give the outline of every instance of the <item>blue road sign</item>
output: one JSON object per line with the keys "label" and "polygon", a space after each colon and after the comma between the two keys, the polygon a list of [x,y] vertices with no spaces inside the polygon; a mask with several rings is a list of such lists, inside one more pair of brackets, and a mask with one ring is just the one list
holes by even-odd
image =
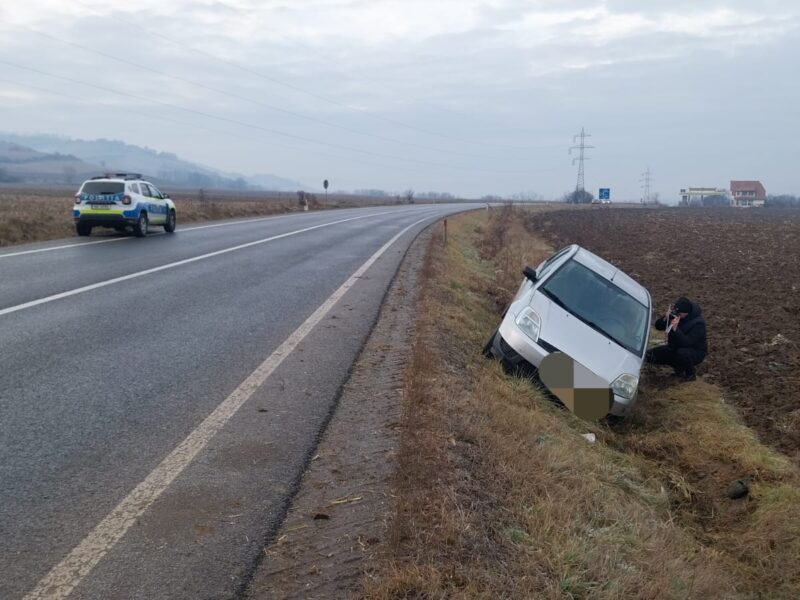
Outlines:
{"label": "blue road sign", "polygon": [[600,188],[599,191],[599,199],[602,200],[610,200],[610,188]]}

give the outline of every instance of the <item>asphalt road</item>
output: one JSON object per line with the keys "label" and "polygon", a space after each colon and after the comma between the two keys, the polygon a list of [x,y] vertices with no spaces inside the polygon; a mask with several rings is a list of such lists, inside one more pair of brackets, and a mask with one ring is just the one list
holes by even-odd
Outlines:
{"label": "asphalt road", "polygon": [[15,247],[0,253],[0,598],[47,597],[96,598],[235,598],[245,590],[266,541],[276,529],[355,358],[377,316],[384,293],[414,235],[437,218],[475,205],[417,205],[320,212],[180,228],[174,235],[155,234],[143,239],[107,235]]}

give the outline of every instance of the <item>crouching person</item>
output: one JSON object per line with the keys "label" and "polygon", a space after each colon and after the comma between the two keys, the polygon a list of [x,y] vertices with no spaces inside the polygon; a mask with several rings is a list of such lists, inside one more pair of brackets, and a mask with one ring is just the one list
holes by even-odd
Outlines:
{"label": "crouching person", "polygon": [[658,319],[655,323],[655,328],[662,331],[667,331],[667,344],[653,348],[646,353],[645,361],[652,364],[667,365],[672,367],[679,378],[684,381],[693,381],[696,377],[696,371],[695,367],[705,359],[707,352],[707,345],[706,326],[700,306],[684,297],[680,297],[665,316]]}

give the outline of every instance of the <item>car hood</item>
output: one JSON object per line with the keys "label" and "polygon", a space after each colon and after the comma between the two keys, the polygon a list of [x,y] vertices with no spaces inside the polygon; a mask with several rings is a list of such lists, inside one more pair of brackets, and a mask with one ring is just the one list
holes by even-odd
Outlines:
{"label": "car hood", "polygon": [[574,359],[610,384],[621,374],[628,373],[638,377],[641,367],[642,359],[595,330],[536,290],[529,305],[541,316],[540,344],[544,342]]}

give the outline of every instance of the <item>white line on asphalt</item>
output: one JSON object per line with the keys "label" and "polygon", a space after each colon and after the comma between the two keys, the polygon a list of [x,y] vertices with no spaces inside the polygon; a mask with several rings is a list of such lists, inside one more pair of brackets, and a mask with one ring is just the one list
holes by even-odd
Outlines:
{"label": "white line on asphalt", "polygon": [[274,215],[267,217],[244,219],[204,225],[188,227],[182,227],[176,230],[179,233],[184,232],[235,225],[253,223],[295,216],[310,215],[319,213],[291,213],[289,214]]}
{"label": "white line on asphalt", "polygon": [[[307,213],[295,213],[275,215],[263,217],[237,220],[198,226],[184,227],[177,229],[178,233],[184,233],[192,231],[252,223],[291,217],[297,217],[306,215],[319,214],[319,212],[313,212]],[[24,255],[34,254],[59,250],[68,249],[85,246],[112,242],[127,241],[134,239],[133,237],[116,237],[118,238],[89,241],[21,251],[0,254],[0,259]],[[399,213],[408,211],[398,211]]]}
{"label": "white line on asphalt", "polygon": [[327,299],[192,432],[90,532],[88,536],[42,579],[33,590],[26,595],[24,600],[59,600],[67,597],[81,581],[116,544],[143,513],[150,507],[197,455],[280,365],[283,361],[328,313],[333,307],[376,261],[404,234],[417,225],[436,216],[429,215],[404,228],[380,248],[364,263]]}
{"label": "white line on asphalt", "polygon": [[16,312],[79,294],[169,269],[261,244],[329,226],[371,217],[383,215],[393,211],[378,213],[373,213],[316,225],[261,239],[174,262],[95,283],[9,307],[0,310],[0,316]]}
{"label": "white line on asphalt", "polygon": [[80,243],[67,244],[30,250],[0,254],[0,259],[24,255],[40,253],[45,252],[72,248],[90,245],[122,241],[128,240],[133,238],[122,237],[110,239],[98,240]]}

